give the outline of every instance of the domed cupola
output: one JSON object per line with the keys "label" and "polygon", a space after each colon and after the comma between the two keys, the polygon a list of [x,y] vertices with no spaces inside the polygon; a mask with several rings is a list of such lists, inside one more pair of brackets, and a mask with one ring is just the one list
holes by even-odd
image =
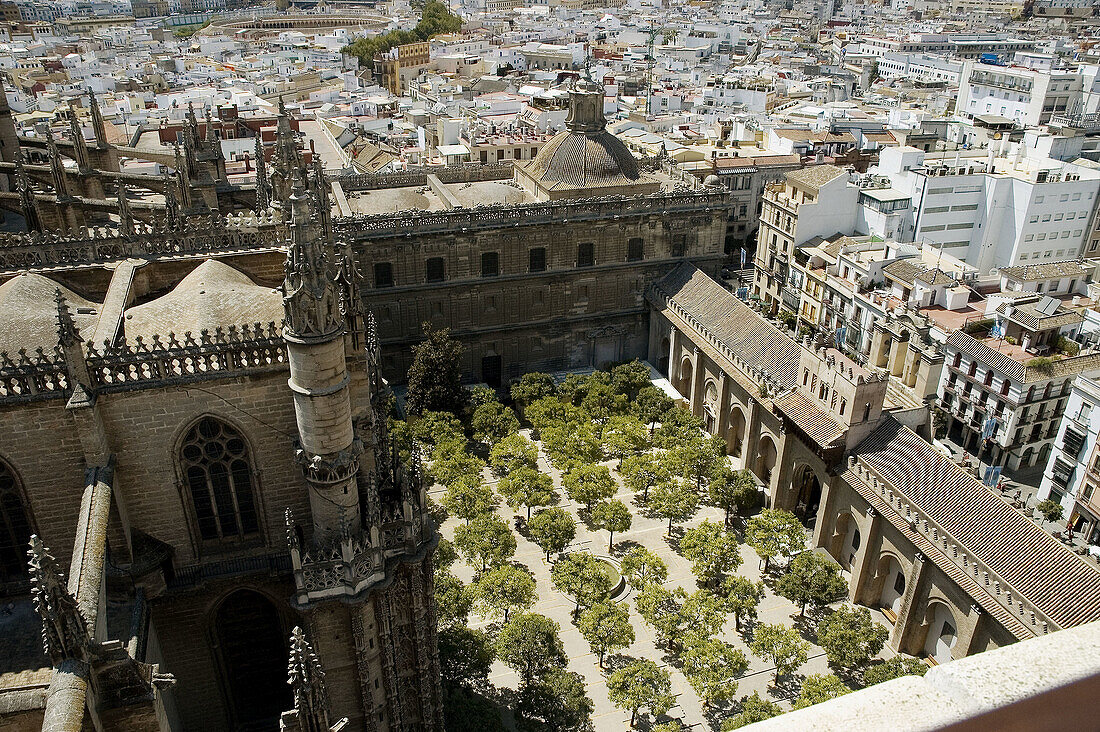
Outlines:
{"label": "domed cupola", "polygon": [[658,181],[642,174],[635,159],[623,142],[606,130],[606,122],[603,111],[604,95],[601,85],[589,80],[580,80],[570,90],[570,105],[565,129],[550,140],[532,161],[516,164],[516,182],[538,200],[552,200],[617,195],[636,195],[657,192],[660,186]]}

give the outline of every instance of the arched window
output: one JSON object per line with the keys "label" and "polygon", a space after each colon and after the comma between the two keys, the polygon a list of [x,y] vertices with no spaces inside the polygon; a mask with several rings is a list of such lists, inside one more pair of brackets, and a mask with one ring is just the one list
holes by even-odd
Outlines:
{"label": "arched window", "polygon": [[211,417],[204,417],[192,427],[183,441],[180,458],[185,480],[189,491],[200,535],[204,541],[238,540],[259,532],[259,526],[254,496],[253,477],[248,448],[242,436],[233,428]]}
{"label": "arched window", "polygon": [[0,462],[0,587],[7,583],[25,581],[28,575],[27,554],[28,546],[32,530],[23,502],[19,484],[13,472],[5,463]]}

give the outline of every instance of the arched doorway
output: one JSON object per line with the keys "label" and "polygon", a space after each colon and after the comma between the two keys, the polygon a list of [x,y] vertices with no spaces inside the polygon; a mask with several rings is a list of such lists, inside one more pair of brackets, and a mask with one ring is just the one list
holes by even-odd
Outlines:
{"label": "arched doorway", "polygon": [[667,378],[669,377],[669,357],[671,345],[668,337],[664,337],[661,341],[657,358],[657,368],[660,373]]}
{"label": "arched doorway", "polygon": [[797,491],[797,499],[794,512],[805,520],[813,520],[817,514],[821,498],[822,486],[815,472],[808,466],[803,466],[800,470],[796,470],[795,474],[796,478],[793,488]]}
{"label": "arched doorway", "polygon": [[685,358],[681,364],[679,377],[676,383],[676,387],[680,394],[690,401],[692,396],[691,391],[691,387],[693,379],[693,365],[690,359]]}
{"label": "arched doorway", "polygon": [[924,653],[932,658],[938,663],[945,663],[952,660],[952,649],[957,641],[957,624],[951,611],[943,602],[936,602],[930,605],[926,614],[928,630],[924,646]]}
{"label": "arched doorway", "polygon": [[904,572],[897,558],[891,555],[885,555],[880,558],[877,576],[882,580],[882,586],[879,594],[878,603],[884,610],[890,610],[887,614],[892,620],[896,618],[900,610],[906,587],[906,580]]}
{"label": "arched doorway", "polygon": [[727,440],[727,454],[735,456],[740,456],[742,452],[742,446],[744,441],[746,422],[743,412],[739,407],[732,407],[729,418],[729,425],[726,436]]}
{"label": "arched doorway", "polygon": [[288,633],[274,604],[262,594],[248,590],[238,590],[226,597],[215,614],[214,627],[232,722],[231,728],[237,732],[255,732],[278,729],[280,714],[292,706],[292,697],[286,680],[288,655],[287,646]]}
{"label": "arched doorway", "polygon": [[14,473],[5,462],[0,461],[0,597],[9,589],[24,590],[29,577],[28,572],[27,551],[32,529],[30,518],[26,509],[20,484]]}
{"label": "arched doorway", "polygon": [[1033,448],[1029,446],[1023,450],[1020,461],[1019,466],[1020,469],[1030,467],[1033,453]]}
{"label": "arched doorway", "polygon": [[772,473],[777,461],[777,449],[773,440],[769,435],[765,434],[761,436],[759,443],[758,456],[753,470],[766,486],[770,484],[770,480]]}

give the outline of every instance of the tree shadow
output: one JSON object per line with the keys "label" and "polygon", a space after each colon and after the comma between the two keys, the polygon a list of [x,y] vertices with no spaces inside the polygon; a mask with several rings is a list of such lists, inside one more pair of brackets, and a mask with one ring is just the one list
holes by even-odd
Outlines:
{"label": "tree shadow", "polygon": [[719,730],[723,721],[739,711],[740,704],[736,699],[731,699],[724,702],[708,705],[703,705],[702,709],[704,718],[708,726],[713,730]]}
{"label": "tree shadow", "polygon": [[780,676],[778,680],[769,685],[767,692],[773,699],[792,701],[798,697],[800,690],[805,679],[805,675],[800,673],[793,673],[789,675]]}
{"label": "tree shadow", "polygon": [[643,545],[632,539],[623,539],[623,540],[615,542],[615,545],[621,554],[625,554],[634,549],[639,548],[643,548]]}

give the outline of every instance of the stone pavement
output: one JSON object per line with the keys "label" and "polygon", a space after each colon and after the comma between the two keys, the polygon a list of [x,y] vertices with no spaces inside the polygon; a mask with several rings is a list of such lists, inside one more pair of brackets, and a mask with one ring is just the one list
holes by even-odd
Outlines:
{"label": "stone pavement", "polygon": [[[605,680],[597,658],[572,622],[573,601],[552,588],[549,567],[540,548],[517,533],[518,548],[513,560],[527,566],[536,580],[538,599],[530,611],[548,616],[561,625],[560,635],[569,659],[569,669],[585,677],[589,695],[595,703],[594,724],[597,732],[620,731],[629,728],[629,712],[615,708],[608,699]],[[627,602],[636,636],[635,643],[619,653],[629,656],[650,659],[669,670],[677,702],[667,717],[681,720],[686,730],[716,730],[729,711],[708,713],[683,675],[670,663],[672,658],[656,644],[655,632],[638,616],[630,588],[619,600]],[[689,562],[673,550],[666,535],[667,521],[643,517],[633,502],[633,494],[621,484],[617,498],[630,507],[634,515],[631,530],[615,535],[614,559],[637,544],[656,552],[669,566],[668,587],[682,586],[689,593],[698,588]],[[750,667],[738,682],[737,699],[755,692],[789,706],[784,693],[771,687],[775,667],[752,655],[743,639],[735,630],[731,615],[721,636],[744,653]],[[561,497],[558,505],[570,512],[577,521],[577,538],[567,551],[585,550],[607,557],[608,532],[589,530],[578,517],[578,505],[569,500],[560,487],[560,473],[549,464],[540,449],[539,469],[553,476]],[[759,622],[793,626],[798,607],[768,589],[758,608]],[[760,579],[762,562],[749,546],[741,545],[743,563],[737,572],[755,581]],[[830,672],[822,649],[812,645],[808,661],[794,676]],[[497,661],[489,678],[497,688],[518,688],[518,674]],[[686,529],[708,519],[722,523],[723,511],[703,505],[694,518],[682,526]],[[475,571],[460,558],[452,569],[463,582],[471,583]],[[472,613],[470,626],[490,630],[500,626]],[[450,541],[461,520],[452,518],[443,524],[442,533]],[[514,527],[514,514],[503,502],[496,512]],[[437,503],[445,490],[438,486],[430,492]],[[496,478],[486,469],[486,481],[495,487]],[[643,730],[650,725],[640,713],[638,726]],[[873,611],[879,623],[887,624],[882,615]],[[617,479],[613,461],[605,462]],[[887,647],[881,657],[894,655]]]}

